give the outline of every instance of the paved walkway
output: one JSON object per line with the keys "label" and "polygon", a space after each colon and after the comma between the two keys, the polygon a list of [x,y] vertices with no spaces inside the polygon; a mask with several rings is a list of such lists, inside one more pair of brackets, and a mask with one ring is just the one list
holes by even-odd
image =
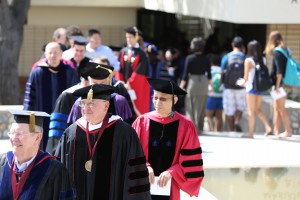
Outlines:
{"label": "paved walkway", "polygon": [[251,200],[255,199],[259,200],[284,199],[299,199],[299,187],[292,187],[289,183],[299,183],[300,179],[300,161],[299,157],[300,147],[300,135],[295,135],[290,138],[277,138],[273,136],[266,137],[261,134],[256,134],[253,139],[246,139],[240,137],[242,133],[231,132],[215,133],[206,132],[199,136],[203,152],[204,170],[207,172],[202,185],[212,195],[217,196],[221,200]]}
{"label": "paved walkway", "polygon": [[290,138],[277,138],[274,136],[270,136],[266,137],[260,134],[254,136],[254,139],[250,139],[240,138],[241,133],[232,132],[214,133],[209,133],[207,132],[202,134],[199,138],[202,146],[203,152],[204,168],[229,168],[246,166],[253,167],[273,167],[285,165],[293,167],[300,167],[300,159],[295,159],[300,151],[300,135],[295,135]]}

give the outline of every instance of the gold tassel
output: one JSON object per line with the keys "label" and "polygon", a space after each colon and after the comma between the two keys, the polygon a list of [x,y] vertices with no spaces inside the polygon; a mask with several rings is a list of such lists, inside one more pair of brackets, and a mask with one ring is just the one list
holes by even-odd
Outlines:
{"label": "gold tassel", "polygon": [[30,120],[29,126],[29,130],[31,133],[35,133],[35,115],[32,111],[29,116],[30,117],[29,121]]}
{"label": "gold tassel", "polygon": [[148,48],[148,52],[151,53],[152,49],[152,45],[149,45]]}
{"label": "gold tassel", "polygon": [[135,38],[138,42],[139,38],[138,29],[134,26],[133,28],[135,32]]}
{"label": "gold tassel", "polygon": [[103,67],[100,65],[99,65],[95,68],[101,68],[107,70],[109,73],[109,78],[108,76],[109,80],[107,81],[109,81],[109,85],[112,85],[112,73],[113,71],[107,68]]}
{"label": "gold tassel", "polygon": [[93,98],[93,92],[92,88],[91,88],[88,93],[87,96],[87,103],[91,103]]}
{"label": "gold tassel", "polygon": [[[111,72],[108,78],[109,78],[108,82],[109,80],[109,85],[112,85],[112,74]],[[110,71],[111,71],[111,70],[110,69]]]}

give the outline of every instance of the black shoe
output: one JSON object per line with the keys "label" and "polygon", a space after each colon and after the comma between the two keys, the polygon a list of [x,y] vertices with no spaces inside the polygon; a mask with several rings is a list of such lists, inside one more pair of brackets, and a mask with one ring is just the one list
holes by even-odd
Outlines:
{"label": "black shoe", "polygon": [[240,126],[238,125],[240,124],[235,124],[235,131],[238,132],[242,132],[242,130]]}

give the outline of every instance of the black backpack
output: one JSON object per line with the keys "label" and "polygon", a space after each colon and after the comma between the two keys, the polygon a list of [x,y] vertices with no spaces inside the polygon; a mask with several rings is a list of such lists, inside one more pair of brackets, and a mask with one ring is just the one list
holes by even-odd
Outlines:
{"label": "black backpack", "polygon": [[255,73],[253,81],[253,90],[258,92],[262,92],[267,90],[271,88],[272,83],[267,66],[266,66],[262,63],[257,63],[255,67]]}
{"label": "black backpack", "polygon": [[225,88],[232,89],[241,89],[245,87],[238,86],[237,83],[236,85],[237,80],[244,77],[244,64],[245,56],[235,55],[231,54],[227,54],[228,60],[227,68],[224,79],[224,84]]}

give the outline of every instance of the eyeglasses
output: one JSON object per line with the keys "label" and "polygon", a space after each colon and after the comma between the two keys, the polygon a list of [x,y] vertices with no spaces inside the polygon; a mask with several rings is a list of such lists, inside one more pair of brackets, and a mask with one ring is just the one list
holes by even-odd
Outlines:
{"label": "eyeglasses", "polygon": [[105,102],[105,100],[99,100],[95,101],[95,100],[91,102],[88,103],[86,100],[80,100],[79,102],[79,106],[82,107],[89,106],[87,107],[93,108],[96,104],[98,102]]}
{"label": "eyeglasses", "polygon": [[7,134],[9,138],[13,138],[14,137],[19,139],[23,139],[24,137],[28,135],[32,134],[34,133],[13,133],[15,132],[12,133],[8,132],[8,134]]}
{"label": "eyeglasses", "polygon": [[158,97],[154,96],[152,97],[153,101],[157,101],[158,100],[162,102],[167,102],[165,101],[172,99],[170,98],[162,97]]}

